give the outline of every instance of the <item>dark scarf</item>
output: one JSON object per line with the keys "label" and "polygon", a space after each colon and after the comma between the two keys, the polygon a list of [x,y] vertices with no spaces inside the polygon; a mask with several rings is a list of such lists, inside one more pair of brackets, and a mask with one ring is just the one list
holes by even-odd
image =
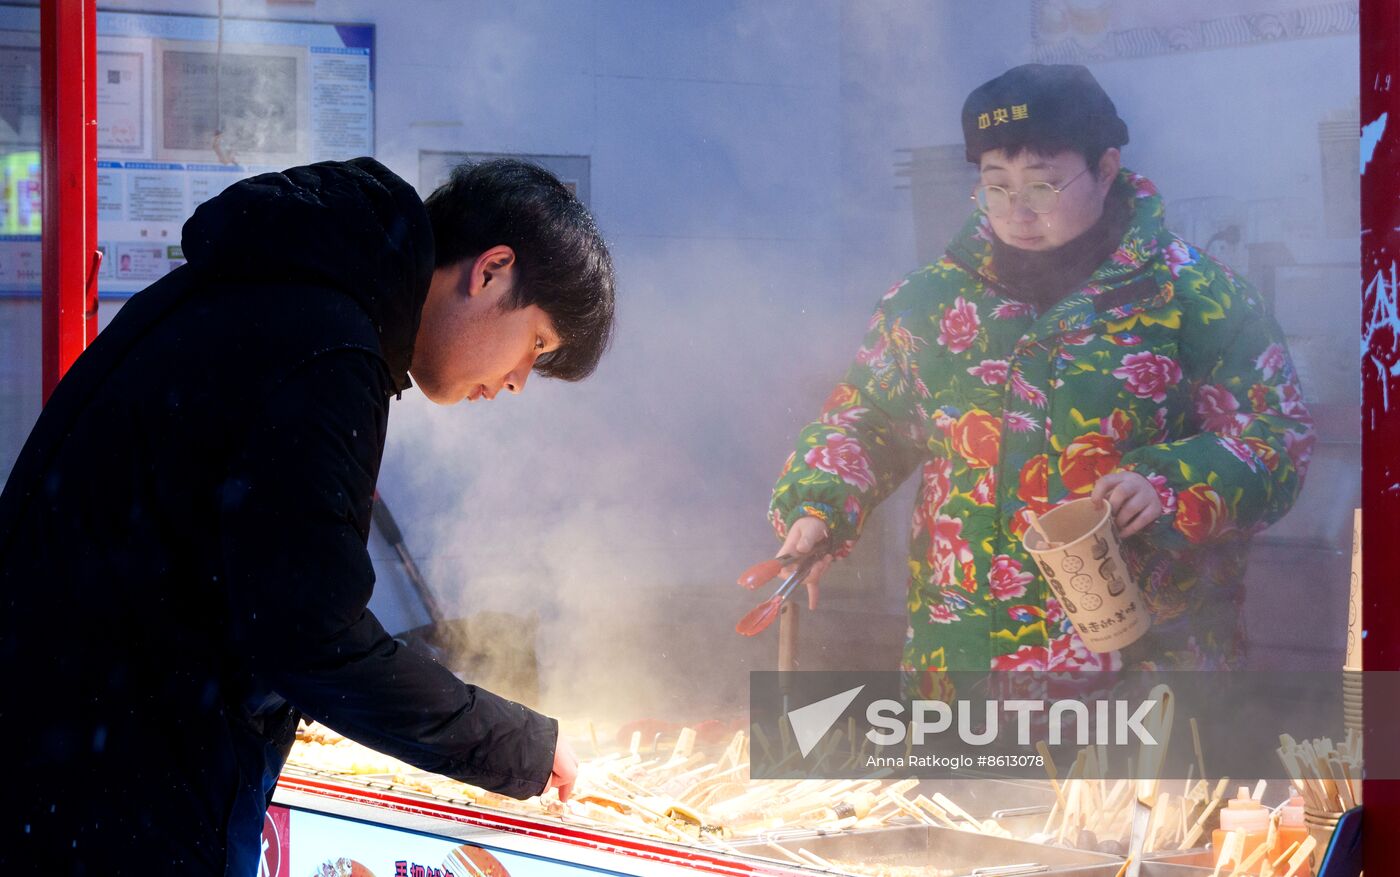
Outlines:
{"label": "dark scarf", "polygon": [[1132,192],[1121,180],[1115,183],[1106,198],[1103,214],[1094,225],[1072,240],[1050,251],[1027,251],[1007,245],[993,234],[991,244],[993,269],[1003,292],[1011,298],[1030,304],[1043,313],[1068,295],[1079,290],[1098,268],[1119,246],[1131,220],[1133,211]]}

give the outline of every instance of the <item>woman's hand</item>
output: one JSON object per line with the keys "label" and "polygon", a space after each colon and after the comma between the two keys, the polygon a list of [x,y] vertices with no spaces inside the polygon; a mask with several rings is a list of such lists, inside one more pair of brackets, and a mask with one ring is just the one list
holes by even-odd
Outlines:
{"label": "woman's hand", "polygon": [[1131,471],[1119,471],[1104,476],[1095,483],[1091,497],[1097,501],[1108,500],[1114,512],[1114,518],[1120,538],[1130,536],[1142,530],[1163,514],[1164,509],[1157,491],[1144,476]]}
{"label": "woman's hand", "polygon": [[[788,555],[803,558],[830,535],[826,524],[818,518],[809,516],[798,519],[789,529],[787,536],[777,556]],[[809,609],[816,609],[819,594],[818,582],[834,559],[829,555],[814,563],[805,580],[809,601]],[[793,567],[789,566],[782,571],[785,576],[792,572]]]}

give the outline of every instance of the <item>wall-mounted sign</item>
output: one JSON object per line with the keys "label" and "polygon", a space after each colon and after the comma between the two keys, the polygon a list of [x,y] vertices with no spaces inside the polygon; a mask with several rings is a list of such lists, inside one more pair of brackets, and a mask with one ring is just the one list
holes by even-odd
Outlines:
{"label": "wall-mounted sign", "polygon": [[[98,12],[98,236],[105,255],[99,280],[102,296],[130,295],[184,262],[179,246],[181,225],[198,205],[241,178],[298,164],[374,153],[374,25],[232,19],[220,20],[204,16]],[[38,9],[0,5],[0,161],[5,186],[0,218],[0,296],[38,294],[39,274],[21,268],[39,261],[38,149],[39,142]]]}

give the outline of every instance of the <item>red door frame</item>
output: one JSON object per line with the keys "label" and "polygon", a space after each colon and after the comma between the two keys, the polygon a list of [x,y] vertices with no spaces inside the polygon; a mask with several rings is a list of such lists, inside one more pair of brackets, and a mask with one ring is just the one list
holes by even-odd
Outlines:
{"label": "red door frame", "polygon": [[62,375],[97,333],[97,213],[96,0],[42,0],[40,11],[41,52],[42,306],[42,396],[46,403]]}
{"label": "red door frame", "polygon": [[[1362,428],[1363,580],[1364,667],[1369,671],[1400,670],[1400,596],[1394,587],[1395,572],[1400,568],[1400,544],[1396,524],[1400,519],[1400,470],[1400,322],[1392,317],[1397,306],[1396,263],[1400,256],[1400,114],[1400,0],[1360,0],[1360,97],[1362,126],[1374,123],[1385,113],[1388,123],[1362,174],[1362,341],[1361,375],[1363,395]],[[1400,874],[1400,781],[1364,781],[1364,833],[1367,872],[1374,874]],[[1398,729],[1366,726],[1365,745],[1371,753],[1393,745]]]}

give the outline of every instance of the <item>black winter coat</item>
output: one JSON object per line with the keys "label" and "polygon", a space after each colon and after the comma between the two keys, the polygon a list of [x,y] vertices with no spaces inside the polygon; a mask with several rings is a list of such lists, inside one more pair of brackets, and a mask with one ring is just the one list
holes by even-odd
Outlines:
{"label": "black winter coat", "polygon": [[543,792],[558,731],[555,721],[458,680],[443,667],[392,639],[366,607],[375,581],[366,542],[391,397],[408,387],[407,369],[434,262],[432,233],[424,207],[411,187],[371,158],[292,169],[239,182],[199,208],[183,229],[186,264],[131,299],[61,381],[25,445],[0,498],[0,746],[10,766],[0,777],[0,872],[41,873],[254,874],[265,807],[292,740],[299,711],[382,752],[429,770],[520,798]]}

